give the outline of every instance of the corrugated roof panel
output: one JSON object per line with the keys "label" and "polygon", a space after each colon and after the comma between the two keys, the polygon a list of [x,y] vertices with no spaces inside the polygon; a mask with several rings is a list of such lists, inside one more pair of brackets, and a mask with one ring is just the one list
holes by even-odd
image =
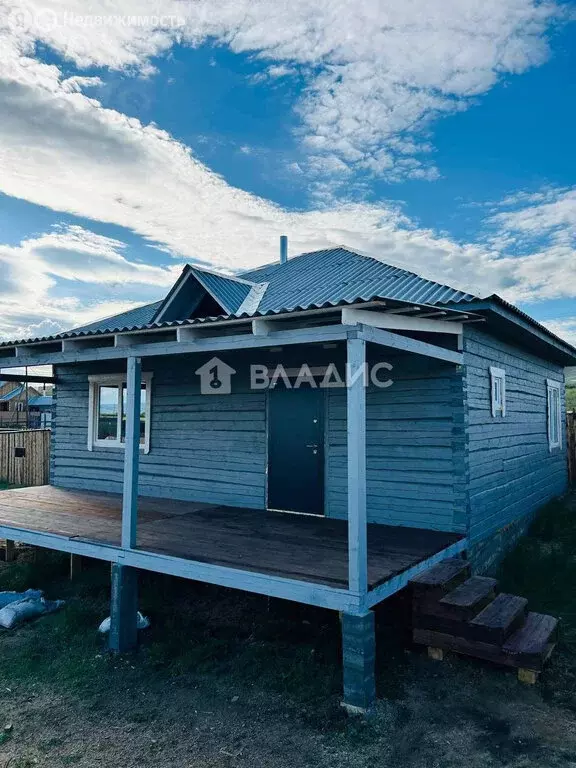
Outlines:
{"label": "corrugated roof panel", "polygon": [[29,406],[40,407],[50,407],[53,403],[53,397],[48,395],[37,395],[29,398],[28,402]]}
{"label": "corrugated roof panel", "polygon": [[192,269],[194,274],[211,294],[217,299],[222,306],[228,310],[230,314],[234,314],[240,307],[252,288],[252,284],[203,270]]}
{"label": "corrugated roof panel", "polygon": [[162,301],[158,301],[109,317],[96,321],[90,324],[73,329],[67,333],[106,332],[110,332],[119,328],[127,328],[145,325],[151,322],[155,313],[162,303]]}
{"label": "corrugated roof panel", "polygon": [[13,390],[1,396],[0,397],[0,401],[9,401],[21,395],[24,390],[24,386],[20,385]]}
{"label": "corrugated roof panel", "polygon": [[375,296],[392,299],[429,304],[451,301],[473,300],[476,296],[427,279],[401,268],[392,266],[372,257],[340,247],[307,253],[293,258],[284,264],[278,263],[244,273],[240,277],[255,281],[269,281],[269,286],[259,306],[260,312],[329,302],[350,301],[355,298],[368,299]]}

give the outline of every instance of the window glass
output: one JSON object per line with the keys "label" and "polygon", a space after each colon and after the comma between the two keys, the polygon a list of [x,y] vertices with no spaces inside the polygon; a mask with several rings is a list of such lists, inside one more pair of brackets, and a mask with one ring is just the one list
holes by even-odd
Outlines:
{"label": "window glass", "polygon": [[98,386],[98,393],[97,416],[97,436],[98,440],[117,440],[118,420],[118,386]]}
{"label": "window glass", "polygon": [[494,380],[494,397],[495,405],[497,410],[501,411],[502,407],[502,380],[497,376]]}
{"label": "window glass", "polygon": [[[143,385],[141,392],[140,415],[140,439],[139,441],[141,445],[145,445],[146,419],[146,400],[147,394],[145,385]],[[122,408],[121,431],[121,441],[125,443],[126,431],[126,414],[127,392],[126,384],[123,384],[122,389]]]}
{"label": "window glass", "polygon": [[559,390],[554,388],[550,390],[550,441],[554,446],[560,443],[559,435],[559,414],[560,410],[559,395]]}

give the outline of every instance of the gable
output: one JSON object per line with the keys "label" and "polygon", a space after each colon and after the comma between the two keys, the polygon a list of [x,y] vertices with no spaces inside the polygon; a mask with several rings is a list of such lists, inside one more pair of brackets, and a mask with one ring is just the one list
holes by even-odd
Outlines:
{"label": "gable", "polygon": [[251,282],[192,267],[187,265],[171,290],[154,315],[153,322],[170,322],[201,317],[235,314],[240,308],[255,285]]}

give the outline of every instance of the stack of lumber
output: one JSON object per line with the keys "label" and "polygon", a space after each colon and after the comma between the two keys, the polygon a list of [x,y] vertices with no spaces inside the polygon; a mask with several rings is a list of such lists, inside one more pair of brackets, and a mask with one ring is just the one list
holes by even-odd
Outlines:
{"label": "stack of lumber", "polygon": [[446,650],[518,669],[518,678],[525,683],[535,683],[556,642],[557,620],[551,616],[528,611],[527,600],[522,597],[498,592],[498,582],[492,578],[471,575],[470,564],[459,558],[450,558],[416,576],[411,582],[413,597],[413,639],[415,643],[427,646],[430,658],[442,660]]}

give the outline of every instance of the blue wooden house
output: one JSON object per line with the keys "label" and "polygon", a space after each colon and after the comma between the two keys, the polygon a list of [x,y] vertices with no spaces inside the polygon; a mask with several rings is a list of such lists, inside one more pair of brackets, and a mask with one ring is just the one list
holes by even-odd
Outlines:
{"label": "blue wooden house", "polygon": [[576,350],[497,295],[480,298],[342,247],[310,252],[287,260],[284,241],[280,261],[233,277],[187,265],[165,299],[64,334],[1,344],[1,368],[52,364],[56,383],[50,486],[2,492],[0,537],[112,562],[112,649],[125,650],[135,642],[136,574],[141,568],[337,610],[342,613],[345,704],[366,709],[374,699],[374,607],[407,584],[409,579],[442,560],[464,552],[480,570],[488,567],[523,530],[537,508],[566,489],[567,479],[564,420],[564,366],[576,363]]}

